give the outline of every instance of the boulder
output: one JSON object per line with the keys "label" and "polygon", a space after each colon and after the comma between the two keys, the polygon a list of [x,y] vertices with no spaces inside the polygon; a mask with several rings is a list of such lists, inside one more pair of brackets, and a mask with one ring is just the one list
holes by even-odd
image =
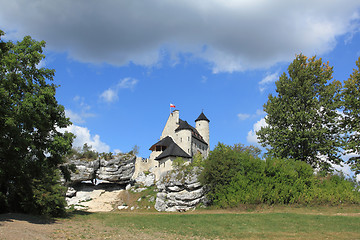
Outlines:
{"label": "boulder", "polygon": [[194,169],[190,174],[186,174],[182,172],[171,171],[166,175],[161,178],[156,185],[158,191],[155,206],[156,211],[165,211],[169,212],[180,211],[187,211],[193,209],[195,209],[198,204],[202,203],[206,203],[205,193],[206,194],[205,189],[198,180],[199,169]]}
{"label": "boulder", "polygon": [[76,192],[77,192],[73,187],[69,187],[67,190],[66,195],[66,197],[71,198],[75,196],[76,196]]}
{"label": "boulder", "polygon": [[155,176],[156,178],[155,174],[151,173],[149,173],[145,174],[144,172],[140,172],[136,178],[135,179],[136,182],[141,184],[145,186],[145,187],[149,187],[154,185],[155,183]]}

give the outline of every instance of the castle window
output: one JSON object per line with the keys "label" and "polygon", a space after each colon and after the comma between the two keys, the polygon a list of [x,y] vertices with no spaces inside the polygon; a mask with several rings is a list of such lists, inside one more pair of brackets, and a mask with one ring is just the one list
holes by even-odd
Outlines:
{"label": "castle window", "polygon": [[188,141],[190,141],[190,137],[188,137]]}
{"label": "castle window", "polygon": [[180,142],[182,142],[182,136],[180,139]]}

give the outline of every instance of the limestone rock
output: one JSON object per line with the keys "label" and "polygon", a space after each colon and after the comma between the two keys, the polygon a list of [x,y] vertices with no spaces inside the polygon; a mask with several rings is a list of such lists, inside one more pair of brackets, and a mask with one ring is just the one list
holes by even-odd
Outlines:
{"label": "limestone rock", "polygon": [[68,164],[72,164],[76,166],[76,171],[71,173],[71,182],[73,183],[77,183],[94,179],[96,176],[96,172],[99,167],[99,160],[90,161],[84,160],[70,160]]}
{"label": "limestone rock", "polygon": [[191,174],[185,174],[181,172],[177,172],[173,171],[166,175],[161,178],[157,185],[158,191],[155,206],[156,211],[166,211],[170,212],[179,211],[187,211],[195,208],[198,204],[202,203],[206,203],[205,193],[206,193],[205,189],[198,180],[199,169],[194,169]]}
{"label": "limestone rock", "polygon": [[98,179],[104,180],[112,182],[123,183],[128,183],[130,180],[135,170],[135,164],[136,156],[132,155],[126,155],[122,156],[116,156],[115,159],[110,159],[112,160],[107,161],[103,159],[100,160],[100,167],[97,175]]}
{"label": "limestone rock", "polygon": [[91,181],[95,179],[108,181],[111,182],[123,184],[129,183],[133,174],[135,170],[135,164],[136,156],[131,154],[125,154],[121,155],[117,155],[112,159],[108,161],[103,159],[97,159],[92,161],[84,160],[78,160],[70,159],[66,165],[75,165],[77,170],[73,173],[71,173],[71,183],[75,184],[79,183],[83,181]]}
{"label": "limestone rock", "polygon": [[145,187],[149,187],[154,185],[155,183],[155,174],[151,173],[145,174],[144,172],[140,172],[136,178],[135,179],[136,182],[139,183],[143,184]]}
{"label": "limestone rock", "polygon": [[118,209],[121,210],[128,209],[128,206],[118,206]]}
{"label": "limestone rock", "polygon": [[75,196],[76,196],[76,192],[77,192],[73,187],[69,187],[67,190],[66,195],[66,197],[71,198]]}
{"label": "limestone rock", "polygon": [[131,189],[132,185],[129,183],[128,185],[127,183],[125,190],[129,191]]}
{"label": "limestone rock", "polygon": [[166,194],[162,195],[164,193],[157,193],[157,196],[155,204],[155,209],[158,211],[166,211],[169,207],[165,202],[166,198]]}
{"label": "limestone rock", "polygon": [[93,212],[104,211],[111,211],[114,209],[114,205],[120,201],[118,197],[122,190],[123,192],[123,186],[115,183],[111,184],[112,183],[102,183],[98,185],[94,185],[86,183],[82,183],[76,185],[72,188],[77,194],[71,197],[65,197],[69,208],[73,207],[74,209],[81,210],[85,210]]}

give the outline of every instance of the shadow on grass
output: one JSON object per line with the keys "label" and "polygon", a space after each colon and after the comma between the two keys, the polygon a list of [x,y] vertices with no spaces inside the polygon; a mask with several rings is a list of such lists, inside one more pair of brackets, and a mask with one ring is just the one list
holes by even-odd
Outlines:
{"label": "shadow on grass", "polygon": [[89,212],[81,210],[71,210],[67,211],[65,216],[58,218],[61,219],[71,219],[77,216],[87,216],[93,214],[92,212]]}
{"label": "shadow on grass", "polygon": [[91,215],[92,213],[84,211],[75,210],[67,212],[64,216],[57,218],[53,218],[45,216],[34,215],[21,213],[8,213],[0,214],[0,226],[4,224],[1,223],[6,222],[25,221],[34,224],[53,224],[57,222],[57,219],[71,219],[77,216],[84,216]]}
{"label": "shadow on grass", "polygon": [[3,213],[5,214],[0,214],[0,226],[3,224],[1,224],[2,222],[6,222],[25,221],[34,224],[52,224],[56,222],[55,219],[47,217],[20,213]]}

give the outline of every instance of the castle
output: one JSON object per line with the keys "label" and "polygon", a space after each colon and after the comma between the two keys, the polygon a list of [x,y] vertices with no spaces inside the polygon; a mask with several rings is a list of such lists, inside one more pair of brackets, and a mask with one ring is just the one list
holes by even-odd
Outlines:
{"label": "castle", "polygon": [[200,154],[205,158],[207,158],[209,151],[209,122],[210,122],[203,112],[199,116],[195,121],[195,128],[183,120],[179,118],[179,110],[174,110],[169,116],[159,141],[154,144],[150,147],[151,153],[149,159],[147,159],[141,164],[139,164],[139,170],[146,170],[154,173],[158,180],[162,174],[172,169],[172,163],[178,156],[189,162],[191,162],[193,155]]}

